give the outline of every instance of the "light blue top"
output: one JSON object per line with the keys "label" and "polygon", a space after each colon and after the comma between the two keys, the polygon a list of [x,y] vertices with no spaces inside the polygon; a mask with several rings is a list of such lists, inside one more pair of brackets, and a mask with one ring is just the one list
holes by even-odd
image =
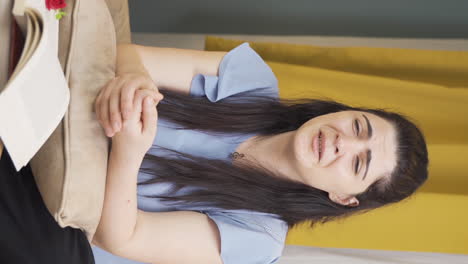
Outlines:
{"label": "light blue top", "polygon": [[[173,204],[169,201],[163,201],[158,198],[149,198],[144,195],[165,194],[172,187],[172,183],[160,183],[138,186],[138,209],[145,211],[157,212],[183,210],[189,210],[204,213],[216,223],[220,232],[221,240],[221,257],[224,264],[266,264],[275,263],[281,256],[288,228],[285,222],[279,219],[276,215],[246,210],[227,210],[209,206]],[[194,77],[191,84],[190,96],[206,96],[210,102],[216,102],[224,98],[244,92],[269,96],[278,97],[278,82],[271,69],[253,49],[246,42],[233,49],[224,56],[220,64],[218,76],[212,76],[199,74]],[[158,130],[152,148],[147,152],[156,155],[162,155],[164,150],[155,146],[159,146],[183,152],[197,156],[230,160],[229,154],[235,151],[239,144],[254,135],[236,133],[216,135],[193,130],[177,130],[173,123],[159,118],[158,123]],[[115,256],[97,247],[92,246],[96,264],[134,264],[138,262]],[[138,183],[153,177],[141,171],[138,176]],[[176,194],[181,195],[196,189],[189,186],[179,190]],[[144,160],[141,167],[145,166]]]}

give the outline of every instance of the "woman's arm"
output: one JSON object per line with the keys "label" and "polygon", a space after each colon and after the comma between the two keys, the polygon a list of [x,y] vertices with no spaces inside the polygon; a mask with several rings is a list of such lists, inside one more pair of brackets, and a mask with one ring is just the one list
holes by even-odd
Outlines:
{"label": "woman's arm", "polygon": [[[128,240],[131,235],[136,224],[137,210],[136,192],[137,174],[144,156],[142,156],[124,149],[121,145],[113,143],[109,157],[107,172],[104,203],[100,221],[94,237],[92,243],[103,248],[112,248]],[[117,55],[116,76],[132,73],[139,73],[149,75],[142,63],[136,50],[132,44],[117,44]],[[107,105],[108,98],[106,98],[103,105]],[[97,109],[100,109],[100,104],[97,100]],[[107,108],[105,108],[102,112],[107,113]],[[108,119],[107,116],[103,119]]]}
{"label": "woman's arm", "polygon": [[134,44],[118,44],[117,47],[116,75],[119,76],[128,73],[141,73],[149,75],[148,71],[146,69]]}
{"label": "woman's arm", "polygon": [[142,158],[133,158],[117,149],[112,149],[111,154],[107,179],[104,206],[100,222],[92,243],[115,255],[129,259],[147,263],[167,264],[202,263],[223,264],[220,256],[221,248],[220,233],[214,221],[204,214],[191,211],[157,212],[145,212],[137,209],[136,202],[136,187],[138,171]]}
{"label": "woman's arm", "polygon": [[[140,166],[147,151],[152,145],[157,132],[157,122],[158,118],[156,105],[160,102],[150,97],[151,91],[145,90],[137,90],[135,93],[135,101],[132,110],[127,118],[123,121],[121,130],[112,137],[112,144],[110,153],[106,178],[106,184],[103,208],[100,221],[94,237],[95,244],[104,248],[114,250],[119,248],[127,242],[133,234],[136,225],[137,217],[137,197],[136,193],[137,183],[137,177]],[[103,91],[105,93],[113,87],[105,87]]]}
{"label": "woman's arm", "polygon": [[222,264],[221,255],[221,244],[220,233],[215,222],[204,214],[192,211],[156,212],[145,212],[137,209],[137,202],[136,189],[138,170],[142,160],[142,156],[126,154],[129,152],[117,145],[113,145],[109,161],[104,205],[100,222],[92,243],[115,255],[130,259],[147,263],[169,264],[196,263],[203,263]]}
{"label": "woman's arm", "polygon": [[217,76],[220,63],[227,52],[205,51],[187,49],[169,48],[147,46],[133,45],[140,56],[141,61],[153,80],[160,89],[167,89],[181,92],[187,95],[189,94],[192,80],[195,75],[202,74]]}
{"label": "woman's arm", "polygon": [[113,145],[110,154],[106,182],[106,188],[103,208],[100,222],[94,237],[93,243],[105,249],[114,249],[119,247],[129,240],[132,235],[136,225],[137,215],[137,196],[136,191],[138,171],[142,161],[143,157],[134,153],[129,153],[118,145]]}

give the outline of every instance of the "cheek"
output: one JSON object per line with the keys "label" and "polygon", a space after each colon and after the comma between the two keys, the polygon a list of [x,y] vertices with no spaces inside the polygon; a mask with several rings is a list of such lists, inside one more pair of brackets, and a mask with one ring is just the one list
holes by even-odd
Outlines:
{"label": "cheek", "polygon": [[354,177],[353,179],[353,175],[342,166],[336,166],[330,169],[322,176],[326,177],[324,179],[327,183],[329,187],[329,190],[332,191],[340,193],[347,193],[352,191],[355,187],[356,183]]}
{"label": "cheek", "polygon": [[310,168],[301,167],[301,173],[306,184],[324,191],[329,192],[348,193],[352,193],[357,186],[356,176],[350,172],[350,169],[346,167],[346,162],[352,162],[348,160],[350,159],[345,160],[343,159],[325,168],[319,167],[314,166]]}
{"label": "cheek", "polygon": [[315,168],[307,170],[306,175],[306,183],[311,186],[318,189],[328,192],[334,192],[341,191],[345,186],[349,184],[349,180],[346,180],[342,172],[337,168],[333,168],[329,167],[327,168]]}

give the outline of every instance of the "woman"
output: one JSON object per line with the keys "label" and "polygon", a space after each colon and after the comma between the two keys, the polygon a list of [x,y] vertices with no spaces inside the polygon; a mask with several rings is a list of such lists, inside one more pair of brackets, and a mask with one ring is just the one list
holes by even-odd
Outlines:
{"label": "woman", "polygon": [[[336,102],[310,99],[296,100],[279,100],[276,77],[259,55],[245,43],[226,53],[193,52],[190,56],[182,50],[129,46],[119,48],[117,73],[118,77],[103,89],[96,100],[96,113],[112,142],[103,212],[95,238],[93,251],[97,263],[274,263],[281,255],[287,230],[302,221],[325,222],[363,212],[402,200],[410,195],[427,180],[428,157],[424,137],[416,126],[401,115],[383,110],[351,107]],[[125,66],[125,59],[133,56],[140,55],[145,69],[140,74],[134,73],[138,66]],[[184,55],[202,63],[197,67],[190,63],[180,63]],[[172,76],[169,72],[172,67],[181,77]],[[174,63],[163,66],[164,58]]]}

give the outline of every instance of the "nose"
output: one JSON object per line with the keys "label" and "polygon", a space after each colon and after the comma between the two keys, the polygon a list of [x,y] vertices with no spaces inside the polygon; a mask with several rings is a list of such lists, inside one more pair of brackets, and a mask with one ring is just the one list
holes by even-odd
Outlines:
{"label": "nose", "polygon": [[356,154],[361,152],[366,148],[367,142],[365,142],[365,140],[360,139],[354,135],[352,136],[347,135],[340,133],[336,133],[335,135],[334,146],[334,154],[338,157],[339,157],[346,154],[347,153],[356,153]]}

